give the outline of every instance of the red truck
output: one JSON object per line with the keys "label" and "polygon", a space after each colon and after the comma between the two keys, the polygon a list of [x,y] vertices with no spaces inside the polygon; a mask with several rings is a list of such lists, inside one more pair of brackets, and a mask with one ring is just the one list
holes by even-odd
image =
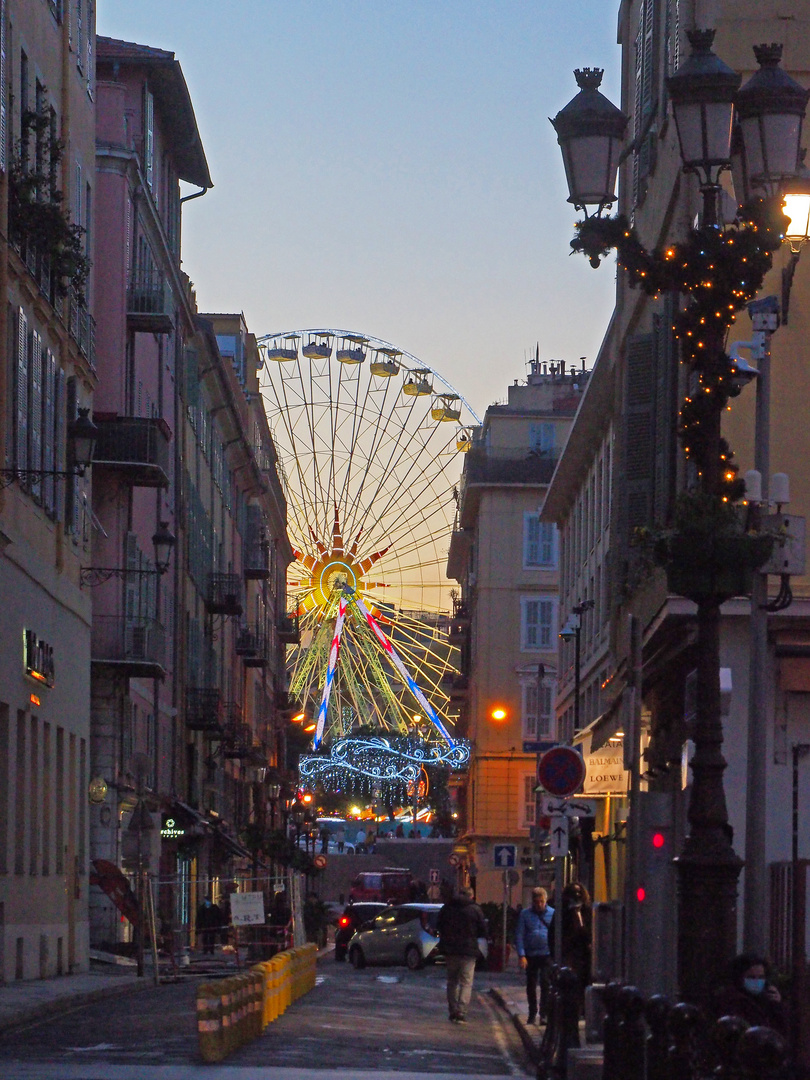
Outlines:
{"label": "red truck", "polygon": [[379,871],[364,871],[358,874],[351,886],[349,894],[350,902],[378,902],[394,904],[406,903],[411,900],[411,886],[413,879],[411,871],[404,868],[384,868]]}

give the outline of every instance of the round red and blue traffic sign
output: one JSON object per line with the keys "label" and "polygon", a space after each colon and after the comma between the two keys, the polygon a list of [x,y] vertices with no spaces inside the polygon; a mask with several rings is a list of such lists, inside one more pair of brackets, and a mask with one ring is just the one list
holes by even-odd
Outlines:
{"label": "round red and blue traffic sign", "polygon": [[543,754],[537,769],[538,784],[549,794],[559,797],[565,797],[573,794],[581,788],[586,776],[586,767],[582,755],[569,746],[557,746]]}

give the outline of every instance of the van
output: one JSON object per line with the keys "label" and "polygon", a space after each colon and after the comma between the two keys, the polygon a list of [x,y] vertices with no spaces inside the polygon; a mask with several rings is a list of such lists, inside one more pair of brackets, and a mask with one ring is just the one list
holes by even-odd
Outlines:
{"label": "van", "polygon": [[349,894],[350,902],[377,902],[399,904],[407,902],[411,899],[411,886],[413,879],[411,871],[404,868],[384,868],[379,871],[364,871],[358,874],[351,886]]}

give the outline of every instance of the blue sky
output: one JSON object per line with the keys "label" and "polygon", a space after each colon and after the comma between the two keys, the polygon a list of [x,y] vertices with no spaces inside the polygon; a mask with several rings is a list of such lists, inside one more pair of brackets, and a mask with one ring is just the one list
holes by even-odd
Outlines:
{"label": "blue sky", "polygon": [[196,286],[201,310],[242,310],[256,334],[317,325],[354,329],[388,340],[443,373],[481,414],[488,403],[505,398],[507,383],[522,377],[537,340],[542,358],[594,359],[612,307],[614,276],[610,263],[593,272],[585,260],[567,255],[575,215],[567,203],[561,157],[549,119],[574,95],[573,67],[606,67],[604,91],[618,102],[619,50],[615,43],[618,0],[235,0],[98,0],[98,32],[175,51],[188,81],[215,188],[184,208],[184,267]]}

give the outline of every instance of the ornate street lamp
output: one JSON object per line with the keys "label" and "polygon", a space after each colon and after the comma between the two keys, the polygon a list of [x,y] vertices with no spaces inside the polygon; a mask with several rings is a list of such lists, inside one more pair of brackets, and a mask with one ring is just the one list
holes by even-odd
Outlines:
{"label": "ornate street lamp", "polygon": [[569,202],[586,213],[588,206],[597,206],[597,217],[616,200],[615,189],[621,149],[628,118],[599,91],[604,69],[585,69],[573,72],[581,92],[551,121],[555,129],[562,151],[569,190]]}
{"label": "ornate street lamp", "polygon": [[[720,605],[727,598],[750,591],[750,574],[769,554],[768,539],[744,534],[731,506],[742,488],[721,435],[721,416],[730,398],[739,392],[739,369],[725,351],[726,335],[738,312],[757,295],[782,234],[756,206],[725,231],[718,228],[719,177],[730,165],[735,98],[741,78],[712,52],[713,30],[689,32],[692,53],[667,82],[685,171],[697,174],[703,199],[702,225],[684,241],[673,242],[661,252],[646,252],[626,218],[591,218],[580,223],[572,248],[589,256],[593,266],[613,247],[629,282],[654,297],[666,290],[686,297],[674,319],[684,361],[692,370],[690,386],[680,413],[680,434],[685,453],[695,464],[696,485],[680,498],[671,527],[657,531],[654,554],[667,571],[669,591],[692,599],[697,604],[697,707],[694,728],[693,781],[688,812],[689,832],[678,860],[678,960],[680,993],[689,1000],[702,1000],[718,982],[735,951],[737,932],[736,900],[741,861],[733,850],[723,783],[724,762],[719,675]],[[779,141],[796,136],[796,118],[789,125],[774,107],[772,94],[755,131],[761,136],[759,158],[747,147],[748,175],[762,183],[796,161],[795,139],[788,147]],[[772,71],[760,81],[784,83]],[[752,125],[757,94],[748,97]],[[773,52],[762,53],[763,60],[772,65]],[[567,154],[578,158],[576,145]]]}
{"label": "ornate street lamp", "polygon": [[65,477],[83,476],[86,470],[92,462],[93,454],[99,430],[89,417],[89,408],[79,408],[77,417],[67,425],[67,446],[68,468],[63,470],[28,469],[15,467],[0,469],[0,488],[6,488],[16,480],[28,484],[35,483],[48,476]]}
{"label": "ornate street lamp", "polygon": [[167,522],[161,522],[152,538],[155,555],[155,564],[154,568],[138,569],[131,569],[124,567],[82,567],[80,571],[80,581],[82,586],[94,587],[103,584],[114,577],[124,578],[130,575],[156,575],[160,577],[167,573],[172,551],[176,543],[176,538],[171,532]]}
{"label": "ornate street lamp", "polygon": [[715,34],[715,30],[694,30],[687,34],[693,51],[688,58],[666,82],[672,104],[684,170],[697,174],[704,197],[704,225],[717,225],[717,200],[720,174],[730,167],[732,128],[735,94],[741,84],[741,77],[718,57],[711,48]]}
{"label": "ornate street lamp", "polygon": [[810,92],[806,90],[780,67],[782,44],[754,46],[754,53],[760,68],[737,93],[735,103],[739,120],[747,190],[737,191],[738,200],[747,202],[753,195],[774,196],[782,192],[784,183],[796,177],[800,166],[802,124]]}

